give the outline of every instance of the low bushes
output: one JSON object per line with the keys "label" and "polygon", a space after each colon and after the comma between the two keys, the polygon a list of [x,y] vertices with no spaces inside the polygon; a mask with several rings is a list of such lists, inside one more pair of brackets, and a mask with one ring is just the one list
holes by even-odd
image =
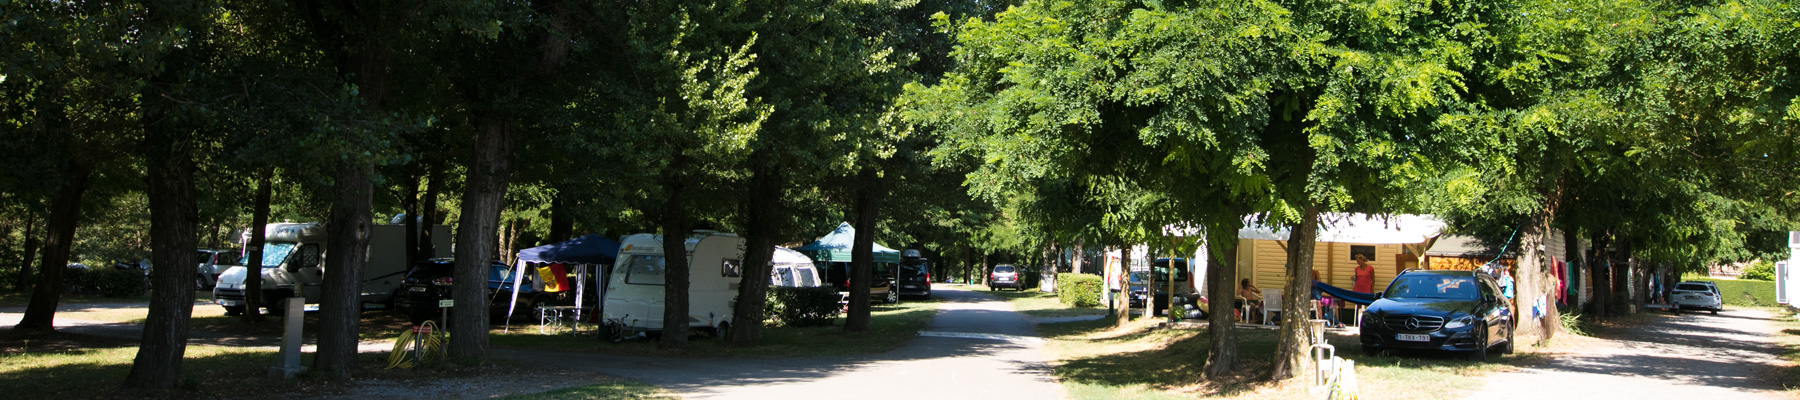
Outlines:
{"label": "low bushes", "polygon": [[98,294],[110,297],[131,297],[139,295],[145,291],[146,285],[145,279],[142,271],[107,268],[84,269],[70,268],[65,271],[64,278],[64,283],[68,285],[72,294]]}
{"label": "low bushes", "polygon": [[1091,274],[1066,273],[1056,275],[1058,297],[1063,304],[1072,307],[1097,307],[1101,305],[1100,296],[1103,280],[1100,276]]}
{"label": "low bushes", "polygon": [[839,302],[841,297],[833,287],[770,287],[768,293],[765,308],[765,315],[773,325],[798,326],[819,326],[830,325],[840,312]]}

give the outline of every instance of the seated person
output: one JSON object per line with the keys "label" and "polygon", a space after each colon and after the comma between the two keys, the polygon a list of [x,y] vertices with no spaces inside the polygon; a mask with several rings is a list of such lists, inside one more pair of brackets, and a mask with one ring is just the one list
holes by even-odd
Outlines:
{"label": "seated person", "polygon": [[1250,306],[1250,314],[1260,313],[1263,305],[1261,300],[1262,294],[1261,289],[1255,286],[1250,279],[1246,278],[1241,280],[1237,295],[1240,299],[1237,307],[1241,310],[1246,303]]}
{"label": "seated person", "polygon": [[[1338,327],[1342,325],[1338,322],[1337,312],[1335,306],[1337,302],[1333,297],[1322,293],[1316,286],[1312,291],[1312,299],[1318,302],[1319,312],[1326,322],[1328,327]],[[1313,281],[1317,282],[1321,281],[1320,276],[1317,270],[1312,270]]]}

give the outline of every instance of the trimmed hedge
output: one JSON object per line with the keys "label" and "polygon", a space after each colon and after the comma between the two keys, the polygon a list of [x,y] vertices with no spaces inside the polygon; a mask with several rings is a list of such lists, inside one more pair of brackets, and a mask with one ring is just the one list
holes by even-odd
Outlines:
{"label": "trimmed hedge", "polygon": [[1056,288],[1059,300],[1065,305],[1072,307],[1097,307],[1101,305],[1100,291],[1104,281],[1099,275],[1074,273],[1061,273],[1056,276],[1057,283]]}
{"label": "trimmed hedge", "polygon": [[127,270],[111,268],[102,268],[86,269],[70,268],[65,271],[64,278],[64,283],[68,285],[70,293],[85,294],[98,294],[110,297],[132,297],[144,293],[146,289],[145,275],[139,270]]}
{"label": "trimmed hedge", "polygon": [[841,296],[833,287],[769,287],[765,309],[765,316],[772,325],[799,326],[830,326],[839,313]]}
{"label": "trimmed hedge", "polygon": [[1755,306],[1768,307],[1777,306],[1775,288],[1775,283],[1771,281],[1739,280],[1726,279],[1701,278],[1689,280],[1714,282],[1720,289],[1724,302],[1729,305],[1738,306]]}

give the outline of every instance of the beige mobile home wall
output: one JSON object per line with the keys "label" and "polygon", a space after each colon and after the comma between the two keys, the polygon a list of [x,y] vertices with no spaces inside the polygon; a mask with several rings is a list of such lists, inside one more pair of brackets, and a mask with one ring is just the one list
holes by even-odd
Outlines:
{"label": "beige mobile home wall", "polygon": [[[1265,289],[1279,289],[1285,286],[1285,265],[1287,256],[1285,243],[1281,241],[1248,239],[1240,241],[1240,265],[1250,268],[1240,268],[1240,278],[1252,278],[1256,285]],[[1318,271],[1320,278],[1328,284],[1347,289],[1353,288],[1354,271],[1356,264],[1350,257],[1351,246],[1365,244],[1318,242],[1314,257],[1314,269]],[[1398,274],[1397,263],[1404,251],[1401,245],[1393,244],[1374,245],[1376,259],[1369,262],[1375,269],[1375,291],[1381,291]],[[1243,275],[1246,271],[1252,275]]]}

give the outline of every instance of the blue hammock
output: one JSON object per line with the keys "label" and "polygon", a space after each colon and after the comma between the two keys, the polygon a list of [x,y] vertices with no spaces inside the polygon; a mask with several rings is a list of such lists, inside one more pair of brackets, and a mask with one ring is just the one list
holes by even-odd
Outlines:
{"label": "blue hammock", "polygon": [[1334,297],[1351,303],[1365,306],[1370,304],[1377,299],[1373,293],[1363,293],[1333,286],[1320,281],[1315,281],[1313,285],[1316,290],[1319,290]]}

